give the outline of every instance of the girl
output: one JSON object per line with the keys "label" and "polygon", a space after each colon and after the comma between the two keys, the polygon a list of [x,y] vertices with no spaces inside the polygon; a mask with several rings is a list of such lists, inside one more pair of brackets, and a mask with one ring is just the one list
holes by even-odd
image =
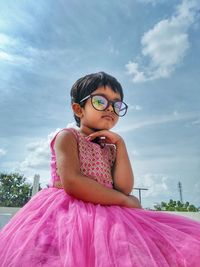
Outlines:
{"label": "girl", "polygon": [[51,142],[52,159],[51,163],[52,177],[51,186],[40,191],[19,211],[3,229],[0,234],[0,267],[34,267],[38,266],[59,267],[167,267],[198,267],[200,259],[200,224],[189,219],[160,212],[143,210],[137,198],[130,195],[134,182],[134,178],[123,138],[110,130],[117,123],[118,119],[126,114],[128,108],[123,99],[123,92],[120,83],[113,77],[105,73],[101,72],[81,77],[73,86],[71,90],[72,107],[77,125],[80,129],[66,128],[57,133]]}

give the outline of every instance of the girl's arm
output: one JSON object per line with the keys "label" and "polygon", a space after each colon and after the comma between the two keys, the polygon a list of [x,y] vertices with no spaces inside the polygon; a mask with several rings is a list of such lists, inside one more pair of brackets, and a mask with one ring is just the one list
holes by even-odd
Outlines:
{"label": "girl's arm", "polygon": [[112,172],[114,183],[114,188],[119,191],[127,195],[129,195],[131,192],[133,188],[134,182],[134,177],[132,169],[124,141],[123,141],[122,137],[115,133],[107,130],[101,130],[103,131],[98,131],[94,133],[89,136],[91,140],[96,138],[97,137],[105,136],[105,142],[108,143],[115,144],[116,148],[116,159],[113,168]]}
{"label": "girl's arm", "polygon": [[125,195],[117,190],[108,188],[100,184],[94,180],[85,176],[80,173],[80,165],[78,155],[77,143],[73,133],[65,131],[59,133],[55,141],[55,150],[57,162],[57,172],[60,177],[65,192],[77,198],[87,202],[91,202],[96,204],[109,205],[117,205],[136,208],[141,208],[140,203],[136,200]]}
{"label": "girl's arm", "polygon": [[129,195],[131,192],[133,188],[134,184],[134,177],[130,161],[128,155],[125,143],[122,138],[120,140],[115,143],[116,147],[116,159],[113,167],[112,174],[113,172],[114,185],[115,189],[116,189],[122,192],[127,195]]}

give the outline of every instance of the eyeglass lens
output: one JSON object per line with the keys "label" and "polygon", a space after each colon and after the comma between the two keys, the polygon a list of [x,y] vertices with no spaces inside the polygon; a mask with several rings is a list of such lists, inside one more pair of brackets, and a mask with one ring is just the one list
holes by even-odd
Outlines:
{"label": "eyeglass lens", "polygon": [[[95,95],[93,96],[92,97],[92,104],[94,108],[100,111],[106,110],[109,105],[109,101],[104,97],[99,95]],[[127,111],[127,107],[125,103],[121,101],[117,101],[115,102],[111,102],[113,103],[112,107],[113,105],[114,110],[117,115],[121,116],[125,115],[126,111]]]}

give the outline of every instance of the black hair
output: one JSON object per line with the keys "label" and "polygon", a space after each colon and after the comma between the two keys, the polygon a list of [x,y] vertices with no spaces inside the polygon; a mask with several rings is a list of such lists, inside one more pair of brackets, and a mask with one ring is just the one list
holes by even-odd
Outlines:
{"label": "black hair", "polygon": [[[119,93],[123,102],[123,100],[124,95],[123,94],[123,90],[121,85],[117,80],[116,78],[104,72],[97,72],[99,73],[95,73],[89,74],[77,80],[72,86],[70,96],[71,94],[71,103],[77,103],[81,105],[79,106],[84,107],[85,103],[85,101],[84,100],[81,104],[80,102],[82,99],[89,95],[97,89],[102,86],[106,86],[110,87],[113,91]],[[76,125],[80,128],[80,118],[78,117],[74,114],[74,117],[76,121]]]}

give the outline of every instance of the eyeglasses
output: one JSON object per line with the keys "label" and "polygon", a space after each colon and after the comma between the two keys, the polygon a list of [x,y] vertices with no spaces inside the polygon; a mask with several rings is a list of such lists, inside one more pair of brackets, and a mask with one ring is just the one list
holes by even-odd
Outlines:
{"label": "eyeglasses", "polygon": [[111,104],[116,115],[117,115],[120,117],[124,116],[126,114],[128,107],[128,105],[122,101],[117,100],[115,101],[108,100],[105,96],[99,95],[88,95],[79,102],[80,103],[81,103],[90,98],[91,98],[91,103],[94,108],[99,111],[105,111],[109,106]]}

